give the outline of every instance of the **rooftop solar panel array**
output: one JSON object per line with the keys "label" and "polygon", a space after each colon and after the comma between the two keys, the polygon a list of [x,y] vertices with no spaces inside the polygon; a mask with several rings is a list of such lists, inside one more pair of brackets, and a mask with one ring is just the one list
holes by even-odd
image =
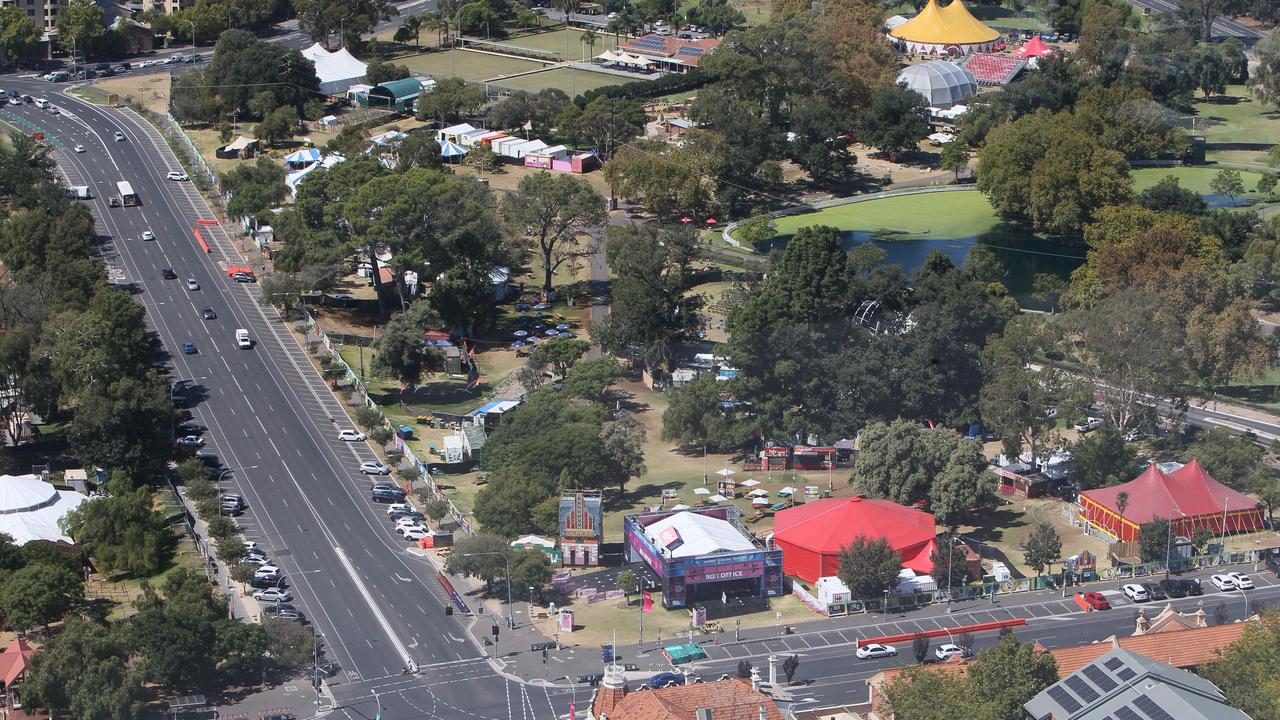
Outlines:
{"label": "rooftop solar panel array", "polygon": [[1060,685],[1053,685],[1048,690],[1049,696],[1060,706],[1069,713],[1073,713],[1082,708],[1080,702]]}
{"label": "rooftop solar panel array", "polygon": [[1141,695],[1134,700],[1134,704],[1145,714],[1152,720],[1174,720],[1174,718],[1151,698],[1145,695]]}
{"label": "rooftop solar panel array", "polygon": [[1098,699],[1100,695],[1097,691],[1082,678],[1077,675],[1070,675],[1065,680],[1065,684],[1077,695],[1083,699],[1086,703],[1090,703]]}
{"label": "rooftop solar panel array", "polygon": [[1105,692],[1109,691],[1117,687],[1117,682],[1095,665],[1088,665],[1083,668],[1083,674],[1095,685]]}

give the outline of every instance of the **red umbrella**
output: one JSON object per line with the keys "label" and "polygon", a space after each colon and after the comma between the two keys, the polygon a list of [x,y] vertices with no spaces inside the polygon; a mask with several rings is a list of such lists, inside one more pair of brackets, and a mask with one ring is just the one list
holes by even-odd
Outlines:
{"label": "red umbrella", "polygon": [[712,225],[716,224],[717,220],[714,218],[708,218],[706,221],[707,224]]}
{"label": "red umbrella", "polygon": [[692,218],[685,216],[680,219],[681,222],[686,224],[692,222]]}

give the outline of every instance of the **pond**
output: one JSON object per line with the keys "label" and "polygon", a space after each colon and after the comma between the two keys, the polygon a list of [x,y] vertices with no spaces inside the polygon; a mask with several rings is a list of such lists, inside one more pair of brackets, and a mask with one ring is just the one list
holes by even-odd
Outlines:
{"label": "pond", "polygon": [[775,246],[782,247],[800,227],[822,224],[834,226],[843,232],[845,250],[870,241],[885,251],[886,262],[899,265],[908,275],[920,266],[931,251],[937,250],[947,255],[957,264],[961,264],[973,246],[981,243],[992,249],[1007,271],[1004,283],[1023,307],[1043,309],[1045,305],[1032,297],[1032,285],[1035,274],[1051,274],[1069,280],[1070,273],[1084,262],[1084,245],[1057,242],[1034,234],[1022,227],[1001,221],[982,194],[976,191],[958,191],[890,197],[835,207],[818,212],[778,219]]}

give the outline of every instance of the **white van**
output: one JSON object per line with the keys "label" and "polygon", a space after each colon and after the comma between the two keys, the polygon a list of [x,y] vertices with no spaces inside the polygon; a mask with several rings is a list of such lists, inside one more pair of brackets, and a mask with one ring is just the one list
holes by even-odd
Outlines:
{"label": "white van", "polygon": [[247,329],[237,329],[235,334],[238,347],[245,349],[252,348],[252,343],[249,333]]}
{"label": "white van", "polygon": [[34,104],[39,108],[44,109],[48,107],[49,103],[47,99],[41,98],[35,98]]}

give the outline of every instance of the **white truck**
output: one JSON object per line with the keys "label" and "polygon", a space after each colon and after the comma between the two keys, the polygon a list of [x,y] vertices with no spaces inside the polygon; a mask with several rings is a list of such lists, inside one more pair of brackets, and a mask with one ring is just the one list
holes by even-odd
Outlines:
{"label": "white truck", "polygon": [[88,186],[69,186],[66,191],[70,197],[77,199],[92,199],[91,188]]}
{"label": "white truck", "polygon": [[247,349],[252,347],[252,341],[247,329],[237,329],[235,333],[236,341],[239,348]]}

